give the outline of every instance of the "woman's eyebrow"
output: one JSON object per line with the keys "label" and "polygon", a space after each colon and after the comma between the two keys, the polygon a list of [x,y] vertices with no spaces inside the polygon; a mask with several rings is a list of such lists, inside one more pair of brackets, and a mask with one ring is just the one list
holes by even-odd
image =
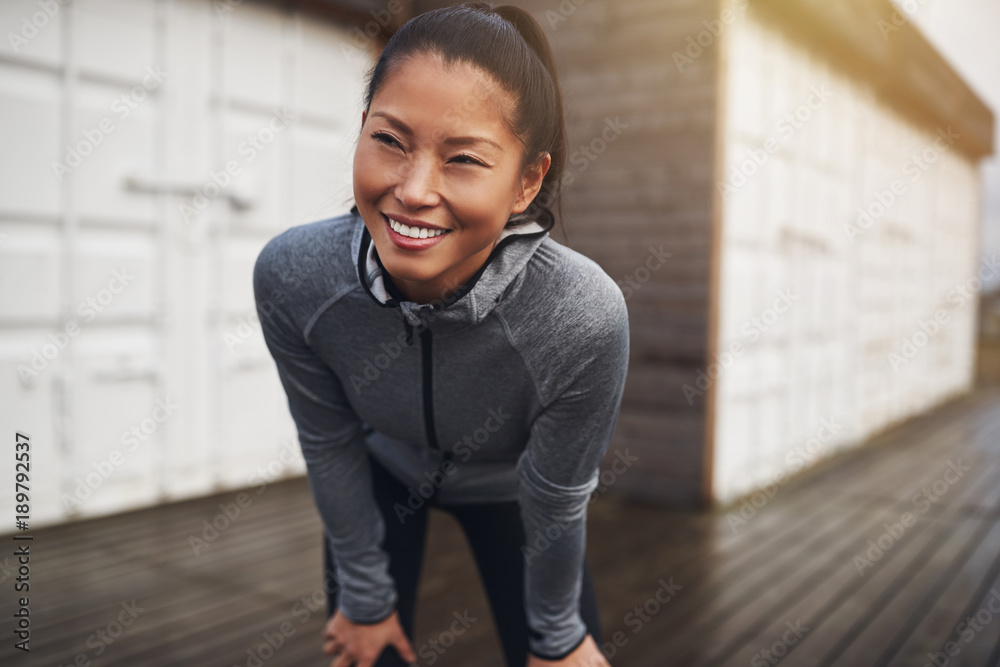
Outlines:
{"label": "woman's eyebrow", "polygon": [[462,146],[469,145],[473,145],[479,143],[483,143],[491,145],[497,149],[502,151],[502,147],[496,142],[490,139],[483,137],[465,136],[467,137],[451,137],[444,140],[444,143],[450,145],[458,145]]}
{"label": "woman's eyebrow", "polygon": [[409,135],[413,134],[412,130],[404,123],[399,119],[387,112],[381,111],[371,112],[371,117],[380,116],[384,118],[403,133]]}
{"label": "woman's eyebrow", "polygon": [[[449,137],[442,142],[448,145],[454,145],[465,146],[480,143],[484,143],[493,146],[498,150],[502,151],[502,147],[495,141],[486,137],[466,136],[460,137]],[[385,118],[387,122],[397,128],[399,131],[408,136],[412,136],[413,132],[411,128],[398,118],[385,111],[376,111],[371,113],[372,117],[379,116]]]}

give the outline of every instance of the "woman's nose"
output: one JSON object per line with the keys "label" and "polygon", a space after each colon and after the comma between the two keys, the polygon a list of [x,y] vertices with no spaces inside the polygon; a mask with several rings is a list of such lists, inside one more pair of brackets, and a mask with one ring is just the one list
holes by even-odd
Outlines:
{"label": "woman's nose", "polygon": [[439,201],[437,169],[427,160],[414,160],[406,165],[401,173],[395,189],[395,195],[408,209],[417,209],[423,207],[436,205]]}

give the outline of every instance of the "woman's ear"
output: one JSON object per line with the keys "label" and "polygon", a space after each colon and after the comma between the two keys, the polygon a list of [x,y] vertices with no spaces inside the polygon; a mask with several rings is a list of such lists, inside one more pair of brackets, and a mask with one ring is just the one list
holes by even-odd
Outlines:
{"label": "woman's ear", "polygon": [[523,212],[534,199],[538,193],[551,164],[551,155],[547,152],[529,166],[521,178],[519,193],[515,200],[511,213],[515,214]]}
{"label": "woman's ear", "polygon": [[363,130],[367,115],[367,111],[363,109],[362,114],[361,121],[361,129]]}

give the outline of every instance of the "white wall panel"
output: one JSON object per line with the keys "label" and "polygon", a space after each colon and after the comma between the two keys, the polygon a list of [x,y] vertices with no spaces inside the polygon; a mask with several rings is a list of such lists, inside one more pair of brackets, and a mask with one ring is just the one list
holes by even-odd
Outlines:
{"label": "white wall panel", "polygon": [[[860,443],[870,435],[971,387],[976,300],[949,304],[948,295],[976,272],[978,167],[953,149],[938,153],[927,171],[913,172],[911,159],[934,145],[935,130],[917,125],[876,97],[870,84],[849,77],[752,12],[732,26],[727,84],[725,146],[727,175],[743,161],[748,150],[761,150],[787,113],[803,112],[792,132],[777,132],[778,149],[724,201],[718,349],[723,350],[738,341],[747,343],[747,352],[718,379],[714,494],[723,503],[771,481],[778,473],[790,471],[783,455],[817,434],[824,418],[837,418],[842,428],[821,450],[823,456]],[[778,290],[792,288],[800,298],[757,342],[748,342],[740,327],[769,306]],[[944,307],[950,319],[909,359],[893,370],[889,354],[900,354],[904,342],[922,334],[920,326]],[[851,242],[843,227],[856,224],[859,207],[879,206],[880,193],[890,191],[893,180],[901,181],[904,190],[880,210],[871,226]],[[825,87],[833,95],[806,114],[810,91]],[[755,424],[751,431],[738,434],[733,418],[741,425]],[[754,368],[754,381],[748,381],[744,368]],[[754,418],[736,417],[750,411]]]}
{"label": "white wall panel", "polygon": [[360,125],[359,117],[350,132],[338,130],[332,134],[328,128],[307,125],[305,122],[294,128],[292,199],[292,220],[303,221],[326,218],[335,212],[348,208],[353,200],[352,175],[353,167],[351,159]]}
{"label": "white wall panel", "polygon": [[61,201],[59,180],[55,176],[52,166],[53,162],[62,159],[63,149],[60,140],[60,120],[61,90],[59,76],[49,71],[20,67],[15,64],[0,62],[0,127],[6,128],[0,135],[0,149],[6,158],[0,161],[0,201],[7,215],[54,218],[59,214]]}
{"label": "white wall panel", "polygon": [[85,76],[98,76],[130,79],[142,77],[145,66],[155,60],[154,48],[156,43],[155,3],[149,0],[73,0],[75,21],[72,35],[75,49],[74,55],[77,65]]}
{"label": "white wall panel", "polygon": [[[43,525],[258,483],[260,470],[272,478],[305,472],[285,396],[257,325],[252,302],[252,267],[262,245],[287,227],[343,213],[349,207],[351,163],[369,54],[351,45],[349,28],[263,3],[242,3],[220,16],[210,0],[77,0],[62,9],[16,54],[4,39],[0,61],[0,123],[4,125],[0,178],[0,427],[8,438],[18,428],[35,437],[33,525]],[[10,26],[39,10],[37,2],[0,2],[0,19]],[[82,144],[88,155],[60,181],[51,164]],[[216,193],[211,175],[224,172],[229,161],[237,161],[240,173]],[[41,349],[52,353],[26,380],[17,372]],[[87,480],[119,450],[120,463],[94,487]],[[275,112],[288,109],[292,122],[269,138],[268,124]],[[71,321],[80,329],[60,350],[51,341]],[[203,212],[186,220],[198,191],[211,194]],[[96,299],[101,311],[85,316],[78,306],[88,298]],[[113,279],[116,270],[134,276],[123,290]],[[136,427],[146,436],[137,445],[122,436]],[[157,86],[147,77],[151,71],[165,73]],[[239,331],[238,343],[227,344],[226,333]],[[250,134],[260,137],[262,147],[250,149]],[[2,489],[0,500],[10,504],[9,489]],[[164,405],[176,406],[163,421]]]}
{"label": "white wall panel", "polygon": [[[164,434],[185,407],[176,397],[157,396],[159,362],[157,341],[149,329],[138,327],[102,327],[90,327],[81,336],[75,353],[74,416],[71,465],[72,471],[64,482],[65,492],[78,499],[81,516],[97,515],[119,510],[123,501],[135,506],[156,503],[159,488],[160,462],[169,465]],[[180,408],[158,406],[157,399],[180,402]],[[82,481],[85,487],[82,492],[77,490]]]}
{"label": "white wall panel", "polygon": [[[90,219],[97,222],[113,221],[122,224],[150,226],[155,219],[154,202],[148,194],[129,191],[124,186],[126,179],[134,174],[148,178],[155,172],[157,142],[164,138],[157,136],[156,118],[159,88],[149,91],[141,85],[141,77],[114,83],[80,81],[76,87],[71,137],[67,143],[80,157],[80,164],[72,171],[71,188],[77,215],[86,222]],[[146,59],[144,65],[155,69],[158,64]],[[69,159],[65,148],[61,156],[64,163]],[[131,92],[136,85],[141,93]]]}
{"label": "white wall panel", "polygon": [[36,0],[4,0],[0,5],[0,24],[15,35],[14,39],[5,34],[5,39],[0,40],[0,53],[26,62],[58,65],[61,61],[62,53],[61,28],[65,15],[61,6],[51,15],[43,10]]}
{"label": "white wall panel", "polygon": [[62,275],[59,260],[59,234],[57,228],[45,225],[9,224],[0,224],[0,317],[3,324],[55,322],[60,312],[60,282]]}
{"label": "white wall panel", "polygon": [[225,27],[222,55],[223,74],[226,92],[230,99],[248,102],[267,107],[289,101],[285,90],[288,80],[287,67],[289,63],[283,31],[291,29],[279,11],[269,6],[247,2],[240,5],[238,10],[227,14],[222,21]]}
{"label": "white wall panel", "polygon": [[74,275],[70,292],[73,316],[81,322],[81,326],[113,326],[116,322],[140,319],[151,325],[157,308],[158,277],[155,270],[159,249],[151,236],[122,230],[84,229],[78,235],[75,246]]}

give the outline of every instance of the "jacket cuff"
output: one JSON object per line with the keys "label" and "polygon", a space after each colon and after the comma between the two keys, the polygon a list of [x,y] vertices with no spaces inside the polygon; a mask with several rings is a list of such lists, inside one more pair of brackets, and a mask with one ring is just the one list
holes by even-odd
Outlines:
{"label": "jacket cuff", "polygon": [[337,595],[337,608],[354,624],[367,625],[379,623],[387,619],[397,607],[398,600],[393,581],[382,576],[378,568],[368,567],[359,567],[359,563],[352,563],[352,567],[348,572],[342,567],[338,568],[339,591]]}
{"label": "jacket cuff", "polygon": [[563,647],[556,645],[547,638],[544,634],[534,630],[529,630],[529,652],[536,657],[546,660],[555,661],[564,659],[581,645],[588,635],[588,631],[586,627],[578,617],[579,623],[581,627],[579,637]]}
{"label": "jacket cuff", "polygon": [[396,610],[395,605],[391,610],[380,618],[373,620],[356,620],[349,614],[341,610],[341,613],[352,623],[358,625],[374,625],[383,622],[389,618]]}

